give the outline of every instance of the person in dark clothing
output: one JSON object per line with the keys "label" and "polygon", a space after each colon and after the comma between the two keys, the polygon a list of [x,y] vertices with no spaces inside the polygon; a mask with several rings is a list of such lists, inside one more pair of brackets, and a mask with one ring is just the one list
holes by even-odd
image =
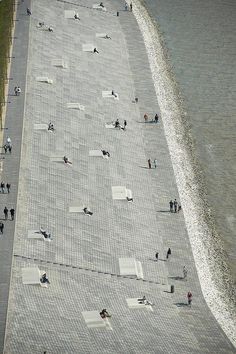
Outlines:
{"label": "person in dark clothing", "polygon": [[5,183],[3,182],[2,181],[0,187],[1,185],[1,189],[2,193],[5,193]]}
{"label": "person in dark clothing", "polygon": [[169,247],[167,253],[166,258],[168,259],[171,254],[171,249]]}
{"label": "person in dark clothing", "polygon": [[11,220],[14,220],[15,211],[12,207],[10,210]]}
{"label": "person in dark clothing", "polygon": [[44,273],[41,278],[40,281],[42,283],[46,283],[50,284],[49,280],[46,275],[46,273]]}
{"label": "person in dark clothing", "polygon": [[177,213],[178,203],[176,199],[175,198],[173,205],[174,203],[174,212]]}
{"label": "person in dark clothing", "polygon": [[98,48],[94,48],[93,52],[95,53],[99,53],[97,49]]}
{"label": "person in dark clothing", "polygon": [[120,124],[118,118],[115,122],[115,128],[120,128]]}
{"label": "person in dark clothing", "polygon": [[85,214],[92,216],[93,214],[93,212],[89,211],[87,207],[86,206],[83,210]]}
{"label": "person in dark clothing", "polygon": [[154,119],[156,124],[157,123],[158,123],[159,118],[158,115],[159,114],[156,114]]}
{"label": "person in dark clothing", "polygon": [[104,309],[100,312],[100,316],[103,318],[110,317],[112,316],[106,311],[108,310]]}
{"label": "person in dark clothing", "polygon": [[0,223],[0,231],[3,235],[4,225],[1,221]]}
{"label": "person in dark clothing", "polygon": [[148,159],[148,166],[150,170],[152,166],[151,165],[151,161],[152,160]]}
{"label": "person in dark clothing", "polygon": [[174,204],[172,200],[169,202],[170,210],[170,212],[173,212],[173,206]]}
{"label": "person in dark clothing", "polygon": [[11,185],[8,183],[6,184],[7,192],[10,193],[10,189]]}
{"label": "person in dark clothing", "polygon": [[9,219],[8,218],[8,210],[6,206],[5,206],[4,210],[5,220]]}
{"label": "person in dark clothing", "polygon": [[159,253],[157,251],[155,255],[157,262],[158,260]]}
{"label": "person in dark clothing", "polygon": [[28,16],[32,15],[32,13],[28,7],[27,9],[27,14]]}

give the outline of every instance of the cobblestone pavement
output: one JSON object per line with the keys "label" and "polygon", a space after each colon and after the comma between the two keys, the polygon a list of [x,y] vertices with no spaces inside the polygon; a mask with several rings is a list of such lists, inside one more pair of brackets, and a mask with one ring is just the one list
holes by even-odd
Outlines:
{"label": "cobblestone pavement", "polygon": [[[28,55],[26,97],[15,237],[5,350],[6,354],[36,353],[166,353],[233,353],[234,349],[218,325],[204,301],[198,279],[182,213],[170,214],[168,204],[171,197],[179,199],[162,124],[144,123],[143,116],[145,112],[153,119],[158,107],[144,45],[132,12],[124,11],[122,2],[104,3],[108,11],[104,12],[92,9],[93,1],[70,2],[41,0],[31,2],[30,33]],[[112,315],[110,322],[113,330],[108,331],[103,328],[87,328],[82,315],[83,311],[97,310],[106,308]],[[22,284],[21,268],[34,265],[45,271],[50,281],[48,288]],[[119,276],[118,258],[132,257],[142,262],[144,281]],[[155,304],[152,312],[142,309],[128,309],[126,299],[144,296]],[[132,190],[134,202],[112,200],[111,186],[125,186]],[[53,240],[49,242],[27,238],[28,230],[38,229],[44,227],[52,233]],[[92,218],[78,213],[69,213],[69,206],[74,204],[87,206],[94,212]],[[105,129],[105,123],[118,119],[122,122],[127,119],[127,130]],[[89,150],[105,149],[112,155],[109,160],[89,156]],[[34,129],[34,124],[47,124],[53,121],[56,131],[52,132]],[[64,10],[77,10],[81,20],[65,19]],[[91,43],[98,49],[99,54],[84,52],[81,45]],[[119,94],[119,100],[102,97],[102,91],[113,90]],[[64,69],[52,65],[52,59],[64,59],[68,67]],[[77,102],[84,106],[85,110],[67,109],[67,103]],[[193,303],[191,308],[186,305],[186,294],[190,289],[193,294]],[[149,170],[146,163],[149,158],[157,160],[157,168]],[[36,26],[42,21],[53,28],[53,33]],[[47,77],[53,80],[53,84],[38,82],[35,77]],[[187,282],[182,279],[182,269],[185,264],[188,270]],[[96,33],[107,33],[112,39],[96,38]],[[72,161],[72,165],[63,164],[62,158],[65,154]],[[166,253],[169,246],[173,252],[170,259],[166,261]],[[155,252],[159,250],[159,262],[155,261]],[[61,162],[52,161],[52,157],[61,157]],[[175,285],[175,293],[170,293],[170,285]],[[133,103],[134,97],[139,97],[139,104]]]}

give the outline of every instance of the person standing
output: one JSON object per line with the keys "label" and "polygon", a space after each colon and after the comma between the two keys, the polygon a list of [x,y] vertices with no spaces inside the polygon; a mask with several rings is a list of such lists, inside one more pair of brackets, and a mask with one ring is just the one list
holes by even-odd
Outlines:
{"label": "person standing", "polygon": [[158,261],[158,259],[159,253],[157,251],[155,255],[156,261]]}
{"label": "person standing", "polygon": [[154,168],[157,168],[157,159],[154,159],[153,164],[154,164]]}
{"label": "person standing", "polygon": [[6,206],[5,206],[4,210],[5,220],[9,219],[8,218],[8,210]]}
{"label": "person standing", "polygon": [[159,118],[157,113],[154,118],[155,123],[158,123]]}
{"label": "person standing", "polygon": [[169,248],[168,247],[166,258],[168,259],[170,257],[171,253],[171,249]]}
{"label": "person standing", "polygon": [[6,184],[7,192],[10,193],[10,189],[11,185],[8,183]]}
{"label": "person standing", "polygon": [[151,168],[151,161],[152,160],[148,159],[148,166],[150,170]]}
{"label": "person standing", "polygon": [[176,199],[174,201],[174,212],[177,213],[178,203]]}
{"label": "person standing", "polygon": [[27,15],[30,16],[32,14],[29,8],[27,8]]}
{"label": "person standing", "polygon": [[0,231],[3,235],[4,225],[1,221],[0,223]]}
{"label": "person standing", "polygon": [[10,210],[11,220],[14,220],[14,217],[15,211],[12,207]]}
{"label": "person standing", "polygon": [[173,206],[174,204],[172,200],[170,200],[169,204],[170,208],[170,212],[173,212]]}
{"label": "person standing", "polygon": [[125,3],[125,11],[129,10],[128,9],[128,5],[126,1]]}
{"label": "person standing", "polygon": [[124,120],[124,126],[123,130],[126,130],[127,122],[128,121]]}
{"label": "person standing", "polygon": [[2,181],[0,187],[1,185],[1,189],[2,193],[5,193],[5,183],[3,182]]}
{"label": "person standing", "polygon": [[133,6],[131,1],[130,6],[130,10],[132,13],[132,8]]}
{"label": "person standing", "polygon": [[183,279],[187,279],[187,270],[185,266],[183,268]]}
{"label": "person standing", "polygon": [[3,146],[5,154],[7,153],[8,148],[7,144],[3,144],[5,145]]}
{"label": "person standing", "polygon": [[192,294],[190,290],[187,295],[188,303],[188,304],[191,308],[192,298]]}
{"label": "person standing", "polygon": [[146,112],[144,115],[144,119],[146,123],[148,120],[148,116]]}

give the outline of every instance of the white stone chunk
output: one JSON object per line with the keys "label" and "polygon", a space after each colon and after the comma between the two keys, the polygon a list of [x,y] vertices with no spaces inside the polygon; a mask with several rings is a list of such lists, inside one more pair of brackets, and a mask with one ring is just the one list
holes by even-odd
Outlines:
{"label": "white stone chunk", "polygon": [[34,126],[34,130],[48,130],[48,124],[41,124],[35,123]]}
{"label": "white stone chunk", "polygon": [[40,278],[41,278],[41,274],[39,268],[37,267],[28,267],[26,268],[22,268],[22,276],[23,284],[33,284],[31,285],[37,284],[41,285]]}
{"label": "white stone chunk", "polygon": [[119,96],[116,92],[115,95],[117,96],[112,95],[112,90],[108,90],[110,91],[102,91],[102,97],[105,98],[112,98],[118,100],[119,100]]}
{"label": "white stone chunk", "polygon": [[72,109],[77,109],[83,111],[85,110],[85,107],[79,103],[78,102],[76,103],[67,103],[67,108]]}
{"label": "white stone chunk", "polygon": [[76,13],[74,10],[65,10],[64,12],[65,18],[70,19],[74,19],[74,17]]}
{"label": "white stone chunk", "polygon": [[131,276],[137,277],[139,279],[143,279],[143,274],[141,262],[137,261],[133,258],[119,258],[120,274],[120,275]]}
{"label": "white stone chunk", "polygon": [[52,62],[52,65],[57,67],[64,68],[68,68],[67,64],[66,64],[65,60],[59,58],[57,59],[52,59],[51,64]]}
{"label": "white stone chunk", "polygon": [[94,50],[95,46],[92,44],[83,44],[82,46],[82,50],[85,52],[94,52]]}
{"label": "white stone chunk", "polygon": [[82,314],[86,323],[89,328],[93,328],[106,327],[106,323],[101,317],[99,312],[97,311],[83,311]]}
{"label": "white stone chunk", "polygon": [[36,77],[36,81],[50,84],[53,84],[53,80],[48,78],[49,77],[38,76],[40,77]]}

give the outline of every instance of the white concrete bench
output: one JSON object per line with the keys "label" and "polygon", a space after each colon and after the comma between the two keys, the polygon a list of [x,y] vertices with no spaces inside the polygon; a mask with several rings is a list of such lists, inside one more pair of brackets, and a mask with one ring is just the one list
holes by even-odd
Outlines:
{"label": "white concrete bench", "polygon": [[51,162],[60,162],[64,164],[65,164],[64,159],[63,161],[63,156],[53,156],[49,158]]}
{"label": "white concrete bench", "polygon": [[90,150],[89,152],[89,156],[92,157],[101,157],[105,159],[109,159],[110,158],[106,155],[103,155],[102,151],[100,150]]}
{"label": "white concrete bench", "polygon": [[93,5],[93,9],[94,9],[106,12],[108,10],[104,7],[100,6],[100,4],[95,4]]}
{"label": "white concrete bench", "polygon": [[127,299],[126,299],[128,307],[132,309],[136,309],[145,308],[149,311],[153,312],[153,310],[152,305],[147,305],[149,304],[142,303],[138,301],[138,298],[129,298]]}
{"label": "white concrete bench", "polygon": [[83,213],[84,215],[84,210],[82,210],[86,207],[83,205],[76,205],[78,206],[74,205],[70,205],[72,206],[69,206],[69,212],[72,213]]}
{"label": "white concrete bench", "polygon": [[45,283],[41,283],[40,279],[45,272],[46,271],[40,271],[38,267],[25,267],[27,268],[22,268],[22,280],[24,285],[39,285],[43,287],[47,287],[47,284]]}
{"label": "white concrete bench", "polygon": [[119,100],[119,96],[115,91],[115,95],[117,96],[112,95],[112,91],[111,90],[109,91],[102,91],[102,97],[105,98],[112,98],[116,100]]}
{"label": "white concrete bench", "polygon": [[45,238],[41,232],[39,231],[41,230],[28,230],[28,239],[42,239],[42,240],[51,242],[52,239],[50,238]]}
{"label": "white concrete bench", "polygon": [[82,314],[86,324],[88,328],[105,328],[108,330],[112,330],[112,328],[108,319],[109,318],[106,318],[102,319],[99,312],[97,311],[83,311]]}
{"label": "white concrete bench", "polygon": [[110,129],[118,129],[116,128],[115,127],[115,123],[114,125],[112,121],[111,123],[105,123],[105,128]]}
{"label": "white concrete bench", "polygon": [[74,10],[65,10],[64,13],[65,18],[68,19],[74,19],[74,17],[76,13]]}
{"label": "white concrete bench", "polygon": [[83,44],[82,46],[82,50],[85,52],[94,52],[95,45],[91,44]]}
{"label": "white concrete bench", "polygon": [[48,78],[49,77],[38,76],[40,77],[36,77],[36,81],[39,82],[48,83],[49,84],[53,84],[53,80]]}
{"label": "white concrete bench", "polygon": [[85,107],[79,103],[67,103],[67,108],[72,109],[77,109],[83,111],[85,110]]}
{"label": "white concrete bench", "polygon": [[48,130],[48,124],[43,124],[35,123],[34,126],[34,130]]}
{"label": "white concrete bench", "polygon": [[96,33],[96,38],[106,38],[107,34],[105,33]]}
{"label": "white concrete bench", "polygon": [[143,273],[142,266],[140,261],[137,261],[133,258],[119,258],[120,275],[135,277],[138,279],[143,279]]}
{"label": "white concrete bench", "polygon": [[113,200],[127,200],[127,198],[132,198],[132,191],[124,186],[112,186],[112,196]]}
{"label": "white concrete bench", "polygon": [[68,66],[65,61],[65,60],[59,58],[57,59],[52,59],[51,63],[52,65],[53,66],[66,69],[67,67],[68,69]]}

